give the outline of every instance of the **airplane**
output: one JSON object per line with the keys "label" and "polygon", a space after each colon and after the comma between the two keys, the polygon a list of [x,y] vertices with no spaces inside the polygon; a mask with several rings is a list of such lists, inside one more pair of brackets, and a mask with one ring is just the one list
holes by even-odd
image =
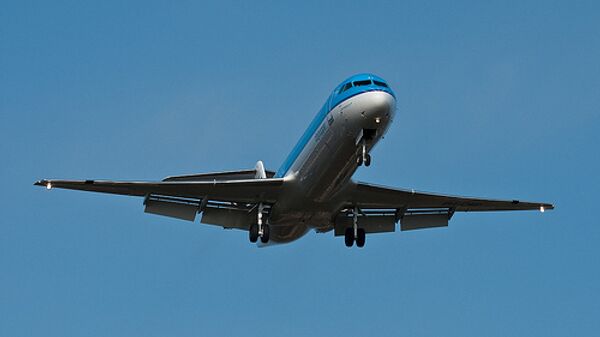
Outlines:
{"label": "airplane", "polygon": [[141,182],[94,180],[38,180],[35,184],[49,189],[58,188],[144,197],[145,212],[194,222],[197,214],[202,214],[200,223],[248,231],[249,241],[260,246],[293,242],[312,229],[319,233],[333,232],[334,236],[343,236],[346,247],[364,247],[367,234],[396,232],[396,224],[403,231],[447,226],[455,212],[511,211],[516,210],[549,210],[554,208],[553,204],[512,200],[495,200],[418,192],[411,189],[400,189],[353,181],[351,177],[359,166],[369,167],[372,162],[370,152],[387,131],[396,114],[396,95],[385,80],[373,74],[366,73],[355,75],[345,80],[334,89],[297,143],[276,172],[266,170],[262,161],[257,162],[254,169],[173,176],[166,177],[161,181]]}

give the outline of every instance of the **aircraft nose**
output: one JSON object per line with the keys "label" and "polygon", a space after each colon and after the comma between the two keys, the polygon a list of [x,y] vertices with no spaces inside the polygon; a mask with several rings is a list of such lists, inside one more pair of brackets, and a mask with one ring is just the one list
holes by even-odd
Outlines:
{"label": "aircraft nose", "polygon": [[391,119],[395,111],[396,100],[392,95],[386,92],[382,91],[376,91],[371,93],[370,98],[369,104],[371,108],[369,112],[370,117],[377,119]]}

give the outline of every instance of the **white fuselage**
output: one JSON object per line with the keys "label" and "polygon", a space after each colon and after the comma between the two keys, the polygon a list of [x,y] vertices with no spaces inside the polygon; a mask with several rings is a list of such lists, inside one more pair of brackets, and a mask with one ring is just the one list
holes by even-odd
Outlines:
{"label": "white fuselage", "polygon": [[344,206],[335,195],[346,186],[358,166],[357,159],[362,152],[364,139],[365,148],[368,153],[385,133],[394,117],[396,103],[394,97],[387,92],[374,90],[361,93],[343,101],[330,110],[285,174],[286,194],[274,205],[270,216],[271,240],[278,242],[286,242],[294,240],[305,234],[309,229],[314,228],[324,231],[333,228],[333,218]]}

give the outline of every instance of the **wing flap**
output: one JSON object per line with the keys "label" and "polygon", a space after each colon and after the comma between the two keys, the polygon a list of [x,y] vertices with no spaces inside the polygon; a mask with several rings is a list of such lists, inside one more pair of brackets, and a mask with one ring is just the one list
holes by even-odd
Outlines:
{"label": "wing flap", "polygon": [[[364,229],[366,234],[379,233],[384,233],[395,232],[395,224],[396,222],[394,214],[390,215],[362,216],[358,217],[358,223],[360,223],[360,227]],[[343,236],[346,228],[351,228],[353,225],[353,219],[351,215],[347,214],[340,214],[335,218],[334,233],[335,236]]]}
{"label": "wing flap", "polygon": [[400,220],[400,227],[401,231],[404,231],[429,228],[444,227],[448,226],[449,218],[448,214],[416,214],[414,215],[404,215]]}
{"label": "wing flap", "polygon": [[197,214],[199,210],[199,204],[178,202],[167,201],[161,200],[157,198],[147,198],[144,203],[145,205],[144,212],[147,213],[169,217],[190,221],[194,221]]}
{"label": "wing flap", "polygon": [[250,212],[248,210],[231,208],[227,208],[207,207],[202,214],[201,223],[220,226],[229,229],[240,229],[247,230],[253,222],[255,223],[257,215],[256,209]]}

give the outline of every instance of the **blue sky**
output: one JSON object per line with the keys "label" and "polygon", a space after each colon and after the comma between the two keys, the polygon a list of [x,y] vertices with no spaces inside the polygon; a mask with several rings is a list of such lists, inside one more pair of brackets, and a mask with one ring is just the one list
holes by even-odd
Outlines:
{"label": "blue sky", "polygon": [[[17,2],[4,3],[0,16],[0,172],[4,180],[0,203],[0,336],[173,336],[222,335],[301,336],[310,335],[449,336],[592,336],[600,330],[600,227],[597,214],[600,124],[600,7],[597,2],[357,2],[120,2]],[[41,178],[159,179],[167,175],[251,167],[261,158],[269,169],[277,169],[336,84],[356,72],[373,72],[387,79],[397,93],[399,108],[395,124],[373,153],[373,166],[359,169],[355,178],[387,185],[454,194],[554,202],[558,209],[548,213],[456,214],[448,228],[370,236],[365,249],[347,249],[340,238],[313,232],[293,244],[261,250],[249,244],[245,233],[144,214],[141,199],[58,190],[48,192],[31,184]]]}

